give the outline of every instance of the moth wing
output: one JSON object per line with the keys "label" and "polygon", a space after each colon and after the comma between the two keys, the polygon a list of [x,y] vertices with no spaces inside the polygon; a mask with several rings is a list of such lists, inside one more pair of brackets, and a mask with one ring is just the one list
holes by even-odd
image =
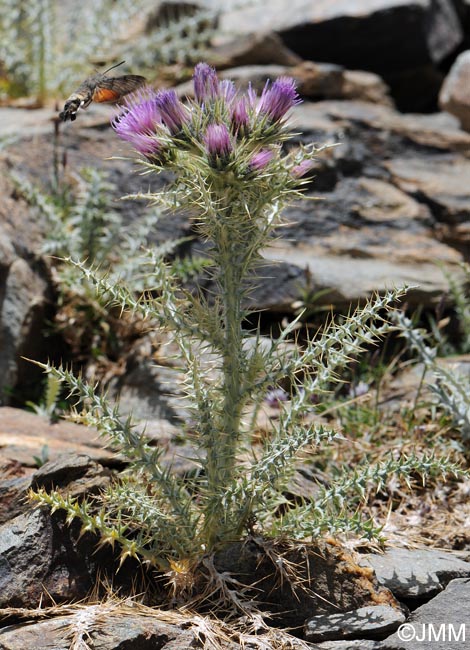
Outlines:
{"label": "moth wing", "polygon": [[101,103],[108,102],[116,102],[122,97],[135,90],[146,81],[145,77],[138,75],[124,75],[126,76],[106,78],[102,79],[96,87],[93,94],[93,101]]}

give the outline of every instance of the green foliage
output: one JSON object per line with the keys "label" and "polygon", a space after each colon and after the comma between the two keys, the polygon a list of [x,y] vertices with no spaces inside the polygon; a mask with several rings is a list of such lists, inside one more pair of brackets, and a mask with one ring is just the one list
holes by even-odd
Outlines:
{"label": "green foliage", "polygon": [[33,456],[33,458],[35,462],[37,467],[39,468],[41,467],[50,460],[49,455],[49,449],[48,445],[44,445],[41,449],[40,456]]}
{"label": "green foliage", "polygon": [[394,317],[411,350],[416,353],[426,370],[431,372],[434,378],[434,382],[428,383],[428,387],[437,398],[437,402],[441,409],[450,416],[454,427],[459,431],[466,442],[470,441],[470,377],[447,367],[444,363],[440,363],[437,359],[437,350],[427,344],[427,338],[424,331],[413,326],[413,322],[401,312],[397,312]]}
{"label": "green foliage", "polygon": [[63,385],[60,379],[52,374],[48,374],[46,377],[46,383],[44,397],[38,404],[31,402],[26,402],[26,406],[30,408],[37,414],[47,418],[51,421],[57,420],[57,411],[59,406],[59,402],[62,391]]}
{"label": "green foliage", "polygon": [[464,275],[463,281],[456,281],[455,277],[450,272],[445,272],[446,278],[449,284],[450,292],[454,302],[461,338],[460,343],[458,347],[458,351],[465,354],[470,352],[470,264],[461,264],[460,267]]}
{"label": "green foliage", "polygon": [[17,94],[36,96],[41,103],[52,93],[65,91],[71,79],[83,77],[83,64],[89,60],[90,53],[105,60],[115,39],[120,37],[127,21],[136,16],[139,9],[134,2],[127,0],[117,3],[107,0],[98,0],[92,3],[76,3],[65,5],[49,0],[30,0],[24,1],[0,0],[0,35],[2,46],[0,57],[11,79],[11,83]]}
{"label": "green foliage", "polygon": [[32,206],[36,208],[40,216],[44,221],[46,236],[42,252],[57,257],[71,256],[89,259],[97,264],[110,263],[112,253],[118,241],[122,221],[120,217],[111,207],[111,193],[115,187],[107,181],[105,172],[91,168],[84,168],[74,179],[74,185],[62,187],[61,192],[47,194],[16,173],[12,175],[18,192]]}
{"label": "green foliage", "polygon": [[166,65],[176,63],[186,66],[190,66],[202,59],[210,58],[211,41],[213,36],[217,33],[217,11],[194,6],[180,7],[168,5],[164,9],[160,10],[152,29],[148,29],[138,40],[129,45],[125,45],[120,53],[128,61],[140,69],[148,69],[158,64]]}
{"label": "green foliage", "polygon": [[[85,259],[90,265],[94,265],[103,275],[107,274],[132,284],[135,291],[142,290],[146,285],[145,274],[142,265],[142,249],[149,244],[149,238],[159,219],[159,212],[154,209],[147,210],[143,216],[129,225],[123,224],[123,216],[113,208],[115,187],[108,179],[108,174],[104,171],[89,167],[83,169],[74,178],[73,184],[61,187],[60,192],[46,193],[17,174],[11,175],[18,191],[38,212],[38,216],[44,221],[45,238],[42,248],[44,254],[53,256],[57,262],[66,257],[76,260]],[[87,294],[92,302],[96,299],[93,291],[89,291],[89,285],[81,283],[82,277],[73,266],[57,263],[61,287]],[[170,254],[179,242],[175,241],[165,244],[166,253]]]}
{"label": "green foliage", "polygon": [[35,96],[41,104],[51,97],[69,94],[92,70],[89,62],[101,65],[123,57],[130,66],[137,66],[143,71],[156,63],[171,63],[192,64],[207,55],[216,22],[216,12],[200,8],[195,9],[183,8],[160,12],[153,29],[143,30],[141,36],[129,43],[129,26],[142,23],[143,17],[151,15],[154,5],[150,0],[96,0],[92,2],[63,4],[49,0],[0,0],[0,61],[7,75],[7,82],[3,89],[9,96]]}
{"label": "green foliage", "polygon": [[[387,318],[405,291],[396,288],[375,297],[340,321],[333,320],[302,347],[284,345],[297,329],[299,317],[287,326],[277,341],[266,341],[257,326],[249,332],[242,327],[250,315],[248,300],[253,287],[252,280],[263,266],[262,249],[271,241],[286,203],[300,196],[301,177],[319,151],[312,147],[285,154],[279,144],[290,137],[283,116],[295,102],[294,88],[288,79],[266,88],[260,99],[250,94],[234,125],[235,88],[219,85],[214,72],[203,64],[196,73],[196,101],[186,108],[168,91],[128,109],[114,127],[144,154],[141,162],[146,173],[172,172],[173,182],[165,192],[148,194],[153,203],[189,212],[201,237],[207,240],[211,265],[207,270],[214,284],[209,295],[183,290],[177,268],[166,261],[164,249],[151,249],[146,257],[152,269],[152,290],[137,297],[134,290],[78,260],[71,265],[108,305],[146,318],[153,328],[164,328],[171,332],[186,371],[185,387],[192,420],[191,441],[195,448],[195,473],[182,479],[163,465],[161,450],[152,446],[128,418],[124,420],[99,390],[65,368],[42,364],[43,369],[65,384],[76,403],[75,420],[94,427],[129,461],[129,472],[99,497],[84,503],[56,492],[31,494],[36,503],[66,510],[69,521],[78,516],[84,529],[100,533],[103,543],[120,544],[122,559],[134,555],[165,570],[179,560],[197,558],[253,530],[265,535],[315,536],[327,532],[350,531],[371,536],[377,533],[375,525],[361,516],[357,507],[372,490],[380,490],[390,475],[410,482],[410,475],[440,475],[459,472],[452,462],[429,455],[396,456],[376,465],[365,464],[352,471],[346,466],[320,492],[317,499],[294,506],[285,500],[286,486],[300,452],[334,445],[338,434],[316,421],[317,403],[342,379],[349,363],[395,328]],[[288,400],[279,403],[279,416],[261,445],[253,446],[254,422],[269,390],[289,386]],[[141,117],[150,118],[158,100],[179,123],[173,130],[155,121],[155,133],[138,129]],[[210,355],[214,363],[204,363],[203,355]]]}
{"label": "green foliage", "polygon": [[[44,223],[45,237],[41,251],[50,257],[52,274],[58,293],[58,309],[55,315],[54,328],[68,346],[76,361],[86,365],[92,360],[101,359],[105,364],[116,359],[139,328],[140,322],[124,321],[118,311],[109,310],[78,267],[63,261],[84,259],[95,268],[96,274],[114,284],[119,281],[126,282],[130,291],[138,295],[154,280],[149,274],[150,262],[141,255],[159,219],[159,212],[152,207],[127,225],[123,223],[123,214],[115,211],[115,186],[110,182],[106,172],[92,168],[85,168],[75,175],[68,185],[62,183],[56,192],[46,193],[17,174],[12,176],[18,192],[37,211],[37,215]],[[161,255],[170,256],[179,242],[173,241],[160,246]],[[192,272],[188,264],[187,273]],[[194,269],[199,265],[195,260]]]}
{"label": "green foliage", "polygon": [[370,495],[371,489],[374,494],[384,489],[391,476],[411,486],[411,480],[419,476],[424,486],[426,481],[444,477],[450,473],[457,477],[465,474],[451,459],[436,458],[433,452],[419,456],[402,456],[396,457],[392,454],[386,460],[370,465],[367,461],[354,468],[335,477],[329,486],[320,486],[315,501],[290,508],[277,524],[277,531],[299,539],[309,536],[316,537],[326,530],[332,533],[341,532],[345,530],[369,537],[377,537],[381,530],[370,520],[365,521],[358,510],[354,514],[354,508],[358,508]]}

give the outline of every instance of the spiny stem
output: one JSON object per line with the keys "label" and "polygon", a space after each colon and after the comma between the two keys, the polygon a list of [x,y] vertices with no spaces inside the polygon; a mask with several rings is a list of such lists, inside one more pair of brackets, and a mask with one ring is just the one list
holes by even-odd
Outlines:
{"label": "spiny stem", "polygon": [[236,453],[240,438],[240,422],[242,406],[242,380],[241,365],[243,357],[242,304],[242,286],[243,268],[246,262],[245,255],[241,252],[237,240],[232,237],[229,227],[219,229],[219,237],[216,243],[220,256],[227,261],[220,269],[219,282],[221,290],[224,330],[222,357],[223,391],[223,404],[220,431],[216,434],[217,443],[208,449],[207,468],[208,489],[214,505],[210,509],[205,524],[207,540],[210,546],[224,532],[229,532],[225,523],[226,515],[223,497],[226,490],[233,480],[236,463]]}

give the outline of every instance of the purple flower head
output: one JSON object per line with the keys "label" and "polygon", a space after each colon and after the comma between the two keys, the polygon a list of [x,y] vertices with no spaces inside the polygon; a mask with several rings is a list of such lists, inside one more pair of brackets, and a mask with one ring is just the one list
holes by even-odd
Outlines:
{"label": "purple flower head", "polygon": [[206,99],[213,100],[219,96],[219,81],[215,69],[205,63],[200,63],[195,66],[193,78],[195,96],[198,103],[202,104]]}
{"label": "purple flower head", "polygon": [[117,115],[112,121],[112,125],[118,136],[125,140],[132,141],[132,137],[136,134],[151,133],[155,133],[155,129],[157,124],[161,123],[161,116],[155,102],[155,98],[149,98],[134,104],[129,103],[124,109],[124,111]]}
{"label": "purple flower head", "polygon": [[135,134],[132,140],[129,140],[137,151],[141,154],[150,159],[158,159],[163,150],[163,146],[162,144],[155,135],[147,134]]}
{"label": "purple flower head", "polygon": [[252,170],[259,171],[265,168],[272,159],[274,155],[274,151],[267,149],[263,149],[252,156],[250,163],[250,167]]}
{"label": "purple flower head", "polygon": [[222,80],[219,84],[219,95],[224,99],[226,103],[230,105],[234,98],[236,94],[236,88],[232,80]]}
{"label": "purple flower head", "polygon": [[306,159],[291,169],[291,175],[295,178],[300,178],[309,172],[310,172],[314,164],[314,161]]}
{"label": "purple flower head", "polygon": [[281,120],[292,107],[300,101],[297,94],[294,79],[287,77],[279,77],[271,86],[268,80],[263,90],[258,108],[258,112],[262,115],[266,115],[270,121],[275,122]]}
{"label": "purple flower head", "polygon": [[234,133],[244,133],[249,125],[249,115],[247,109],[247,102],[246,97],[243,96],[235,101],[233,105],[231,113],[232,129]]}
{"label": "purple flower head", "polygon": [[184,105],[179,100],[175,91],[173,90],[162,90],[157,93],[154,101],[160,113],[162,121],[169,130],[172,135],[174,135],[180,132],[183,126],[189,119],[187,111]]}
{"label": "purple flower head", "polygon": [[225,124],[210,124],[207,128],[204,138],[204,143],[209,157],[214,160],[224,158],[228,156],[232,150],[232,145],[229,132]]}
{"label": "purple flower head", "polygon": [[160,144],[155,137],[157,127],[161,122],[161,116],[155,102],[155,97],[148,96],[138,103],[127,102],[123,112],[114,117],[111,123],[112,127],[120,138],[131,143],[139,152],[145,155],[150,155],[157,152],[160,148]]}

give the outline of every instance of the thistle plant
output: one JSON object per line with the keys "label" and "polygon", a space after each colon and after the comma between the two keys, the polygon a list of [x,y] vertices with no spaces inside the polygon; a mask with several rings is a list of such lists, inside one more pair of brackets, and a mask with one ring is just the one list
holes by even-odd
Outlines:
{"label": "thistle plant", "polygon": [[[290,324],[276,341],[265,341],[259,329],[243,329],[250,313],[247,304],[257,275],[263,272],[262,250],[271,241],[286,203],[301,196],[303,180],[320,150],[310,146],[286,152],[282,145],[290,137],[286,120],[299,100],[293,80],[283,77],[267,84],[259,97],[251,88],[242,95],[230,81],[220,81],[210,65],[197,64],[194,74],[194,99],[183,105],[173,90],[154,91],[147,89],[133,96],[111,123],[116,134],[135,148],[144,174],[172,173],[173,182],[163,191],[139,195],[168,210],[182,210],[188,213],[209,251],[212,292],[185,291],[161,250],[149,250],[146,257],[152,268],[152,293],[139,296],[76,259],[73,263],[109,304],[130,310],[169,330],[178,346],[186,372],[186,394],[192,413],[191,439],[199,472],[181,479],[162,463],[161,450],[153,445],[97,389],[65,369],[43,364],[45,371],[59,377],[77,399],[76,420],[94,427],[129,460],[130,468],[100,499],[82,503],[64,494],[41,491],[31,496],[40,504],[66,510],[68,519],[81,518],[84,530],[100,533],[103,543],[120,544],[123,559],[132,554],[163,569],[182,566],[182,560],[193,560],[254,530],[264,535],[285,533],[299,537],[341,530],[375,534],[369,522],[348,511],[348,490],[362,497],[375,481],[379,490],[389,474],[437,474],[458,470],[450,464],[430,457],[394,458],[375,469],[365,465],[321,493],[319,503],[306,503],[290,513],[284,495],[287,481],[299,452],[333,443],[337,435],[316,422],[314,402],[338,380],[351,359],[391,330],[386,314],[405,291],[396,289],[375,297],[338,324],[333,322],[302,348],[284,345],[297,329],[297,321]],[[255,421],[267,395],[288,385],[284,399],[278,401],[279,415],[263,445],[252,444]],[[288,513],[282,518],[275,515],[284,501]],[[200,353],[217,361],[207,365]],[[296,530],[297,514],[302,520]]]}

